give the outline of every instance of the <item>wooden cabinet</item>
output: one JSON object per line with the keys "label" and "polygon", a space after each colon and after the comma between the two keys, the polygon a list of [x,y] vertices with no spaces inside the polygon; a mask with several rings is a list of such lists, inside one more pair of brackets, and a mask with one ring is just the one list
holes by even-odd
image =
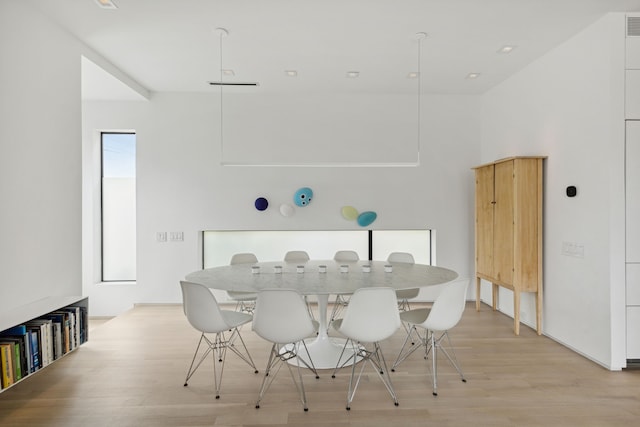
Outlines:
{"label": "wooden cabinet", "polygon": [[542,217],[543,161],[546,157],[512,157],[475,167],[475,233],[476,309],[480,310],[480,286],[482,278],[492,283],[492,307],[496,311],[498,287],[503,287],[513,291],[514,299],[514,332],[518,336],[520,321],[520,292],[536,292],[536,332],[541,335],[542,287]]}

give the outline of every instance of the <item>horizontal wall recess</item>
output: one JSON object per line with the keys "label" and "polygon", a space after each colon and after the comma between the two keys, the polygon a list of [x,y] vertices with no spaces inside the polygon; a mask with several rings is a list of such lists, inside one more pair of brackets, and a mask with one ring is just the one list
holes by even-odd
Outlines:
{"label": "horizontal wall recess", "polygon": [[262,166],[349,167],[414,167],[420,165],[418,113],[416,109],[416,96],[408,94],[359,93],[355,94],[307,93],[278,94],[264,93],[225,93],[221,127],[221,165],[256,167]]}

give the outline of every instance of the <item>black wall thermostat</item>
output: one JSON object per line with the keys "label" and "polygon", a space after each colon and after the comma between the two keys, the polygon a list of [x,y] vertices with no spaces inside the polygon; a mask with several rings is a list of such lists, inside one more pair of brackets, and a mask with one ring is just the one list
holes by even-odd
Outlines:
{"label": "black wall thermostat", "polygon": [[574,186],[568,186],[566,189],[566,195],[569,197],[575,197],[577,194],[577,188]]}

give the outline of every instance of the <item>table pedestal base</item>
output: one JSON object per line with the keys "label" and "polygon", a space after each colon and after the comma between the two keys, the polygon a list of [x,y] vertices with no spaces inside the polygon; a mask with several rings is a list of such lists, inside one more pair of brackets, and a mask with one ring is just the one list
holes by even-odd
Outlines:
{"label": "table pedestal base", "polygon": [[[317,337],[305,339],[305,342],[310,356],[316,369],[334,369],[338,366],[349,366],[354,363],[353,358],[353,349],[350,344],[346,349],[344,347],[347,340],[344,338],[339,338],[329,337],[327,332],[328,328],[327,317],[328,295],[318,295],[319,326]],[[299,357],[311,366],[309,362],[309,358],[301,346]],[[288,361],[291,364],[298,364],[296,357]],[[356,358],[356,363],[361,359]]]}

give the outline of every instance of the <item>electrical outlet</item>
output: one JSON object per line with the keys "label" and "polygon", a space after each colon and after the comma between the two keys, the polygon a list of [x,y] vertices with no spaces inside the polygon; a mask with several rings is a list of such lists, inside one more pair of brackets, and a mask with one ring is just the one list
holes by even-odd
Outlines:
{"label": "electrical outlet", "polygon": [[180,242],[184,241],[184,233],[180,231],[176,231],[178,232],[170,232],[169,239],[173,242]]}
{"label": "electrical outlet", "polygon": [[562,242],[562,254],[568,256],[579,258],[584,258],[584,245],[578,243],[572,242]]}

